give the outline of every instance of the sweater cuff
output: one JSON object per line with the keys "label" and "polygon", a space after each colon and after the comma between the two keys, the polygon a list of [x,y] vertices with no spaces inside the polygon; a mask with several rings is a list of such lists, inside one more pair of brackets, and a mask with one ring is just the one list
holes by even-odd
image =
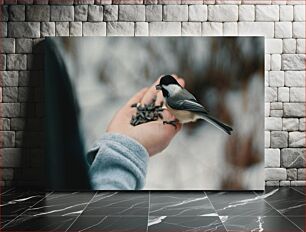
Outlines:
{"label": "sweater cuff", "polygon": [[[92,149],[88,152],[87,157],[88,161],[90,165],[97,162],[101,164],[101,157],[105,162],[104,155],[109,156],[109,152],[106,152],[105,148],[112,150],[111,154],[116,154],[116,161],[114,162],[118,162],[117,158],[122,161],[120,163],[125,159],[127,161],[122,163],[125,163],[130,170],[135,176],[138,183],[137,184],[136,189],[141,189],[144,185],[146,175],[147,171],[147,167],[149,155],[145,147],[133,138],[117,133],[105,133],[95,144]],[[106,163],[103,164],[106,165]]]}

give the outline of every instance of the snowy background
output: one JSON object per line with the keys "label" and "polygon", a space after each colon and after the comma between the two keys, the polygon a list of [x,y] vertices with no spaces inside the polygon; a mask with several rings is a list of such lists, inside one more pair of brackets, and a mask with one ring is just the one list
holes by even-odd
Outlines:
{"label": "snowy background", "polygon": [[264,189],[264,41],[263,37],[190,37],[173,37],[111,38],[96,37],[92,38],[54,38],[60,47],[70,75],[81,110],[80,124],[82,125],[84,141],[87,149],[102,135],[115,112],[136,92],[145,86],[151,85],[160,75],[175,73],[185,78],[186,86],[212,114],[233,127],[234,133],[230,136],[203,122],[199,122],[184,126],[183,130],[177,135],[166,150],[150,159],[147,178],[146,189],[172,190],[177,189],[204,189],[208,190],[231,189]]}

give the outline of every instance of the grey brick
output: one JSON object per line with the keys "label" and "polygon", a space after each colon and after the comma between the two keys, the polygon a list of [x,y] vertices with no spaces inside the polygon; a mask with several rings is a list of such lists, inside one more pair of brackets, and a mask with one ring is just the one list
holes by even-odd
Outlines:
{"label": "grey brick", "polygon": [[70,36],[82,36],[82,22],[70,22]]}
{"label": "grey brick", "polygon": [[107,35],[110,36],[133,36],[134,34],[134,23],[132,22],[108,22],[107,25]]}
{"label": "grey brick", "polygon": [[272,22],[238,22],[238,25],[239,35],[244,35],[248,36],[255,35],[262,35],[268,38],[274,37],[274,23]]}
{"label": "grey brick", "polygon": [[113,4],[143,4],[143,0],[113,0],[112,3]]}
{"label": "grey brick", "polygon": [[[0,138],[3,138],[3,147],[6,148],[10,148],[15,146],[15,132],[11,131],[1,131],[0,134]],[[1,143],[0,147],[2,145]]]}
{"label": "grey brick", "polygon": [[284,168],[265,168],[265,180],[286,180],[287,176],[286,169]]}
{"label": "grey brick", "polygon": [[305,21],[305,5],[295,5],[294,8],[294,21]]}
{"label": "grey brick", "polygon": [[291,181],[290,184],[290,186],[306,186],[306,181]]}
{"label": "grey brick", "polygon": [[0,70],[6,70],[6,55],[4,54],[0,54]]}
{"label": "grey brick", "polygon": [[9,37],[26,38],[32,38],[32,37],[36,38],[40,37],[40,23],[38,22],[9,22],[8,25],[8,33]]}
{"label": "grey brick", "polygon": [[281,102],[275,102],[271,103],[271,109],[276,110],[282,110],[283,108],[283,103]]}
{"label": "grey brick", "polygon": [[293,168],[291,169],[287,169],[287,180],[297,180],[297,169]]}
{"label": "grey brick", "polygon": [[83,25],[83,36],[105,36],[106,34],[106,23],[104,22],[84,22]]}
{"label": "grey brick", "polygon": [[305,22],[293,22],[292,27],[293,25],[292,30],[293,38],[305,38]]}
{"label": "grey brick", "polygon": [[286,72],[285,73],[285,86],[294,87],[294,86],[297,87],[305,86],[305,72],[303,71],[288,71]]}
{"label": "grey brick", "polygon": [[84,5],[82,4],[90,4],[88,5],[93,4],[94,4],[95,1],[93,0],[74,0],[74,4],[76,5],[80,4]]}
{"label": "grey brick", "polygon": [[150,22],[149,25],[149,34],[152,36],[180,36],[181,34],[181,23],[179,22]]}
{"label": "grey brick", "polygon": [[11,121],[11,129],[14,130],[25,130],[26,120],[27,119],[21,118],[12,118]]}
{"label": "grey brick", "polygon": [[146,17],[145,17],[146,19],[145,20],[150,22],[151,21],[162,21],[162,6],[160,5],[147,5],[145,11]]}
{"label": "grey brick", "polygon": [[49,0],[49,4],[54,5],[73,5],[74,1],[75,0]]}
{"label": "grey brick", "polygon": [[188,21],[188,6],[186,5],[165,5],[164,8],[163,13],[163,17],[164,21]]}
{"label": "grey brick", "polygon": [[4,87],[13,86],[18,86],[18,72],[16,71],[0,71],[0,76],[2,77],[0,81],[0,86],[6,86]]}
{"label": "grey brick", "polygon": [[305,131],[305,121],[306,119],[304,118],[303,118],[299,120],[299,130],[301,131]]}
{"label": "grey brick", "polygon": [[297,53],[304,54],[305,52],[305,39],[297,39],[296,42],[297,42],[296,45],[296,51]]}
{"label": "grey brick", "polygon": [[271,134],[271,148],[281,148],[288,147],[288,132],[284,131],[272,131]]}
{"label": "grey brick", "polygon": [[148,5],[151,4],[158,4],[158,0],[144,0],[144,4]]}
{"label": "grey brick", "polygon": [[69,22],[56,22],[55,25],[55,35],[58,36],[69,36]]}
{"label": "grey brick", "polygon": [[103,21],[103,6],[95,5],[89,5],[88,12],[88,21]]}
{"label": "grey brick", "polygon": [[265,89],[265,102],[272,102],[277,101],[277,88],[267,87]]}
{"label": "grey brick", "polygon": [[95,4],[101,4],[99,5],[104,4],[102,5],[112,4],[112,0],[95,0]]}
{"label": "grey brick", "polygon": [[199,22],[182,22],[182,36],[201,36],[201,23]]}
{"label": "grey brick", "polygon": [[287,5],[280,5],[280,21],[293,21],[293,6]]}
{"label": "grey brick", "polygon": [[305,149],[301,148],[285,148],[281,150],[281,164],[283,167],[290,168],[301,168],[305,167],[305,158],[304,153],[305,155]]}
{"label": "grey brick", "polygon": [[209,6],[208,7],[208,20],[211,21],[238,21],[238,6],[236,5],[211,5]]}
{"label": "grey brick", "polygon": [[305,168],[302,168],[298,169],[298,180],[306,180],[306,169]]}
{"label": "grey brick", "polygon": [[6,118],[2,118],[2,126],[1,124],[2,128],[0,128],[1,130],[8,131],[10,130],[10,119]]}
{"label": "grey brick", "polygon": [[135,36],[148,36],[148,23],[146,22],[136,22],[135,25]]}
{"label": "grey brick", "polygon": [[20,116],[21,111],[20,110],[20,104],[18,103],[2,103],[3,108],[3,112],[2,116],[5,117],[16,117]]}
{"label": "grey brick", "polygon": [[271,110],[270,113],[271,117],[282,117],[283,115],[283,110]]}
{"label": "grey brick", "polygon": [[8,54],[7,57],[7,69],[10,70],[26,70],[27,66],[27,60],[26,55],[20,54]]}
{"label": "grey brick", "polygon": [[294,39],[283,39],[283,53],[295,53],[296,49],[296,40]]}
{"label": "grey brick", "polygon": [[0,149],[0,154],[2,154],[2,157],[0,157],[1,163],[3,168],[4,167],[19,167],[22,165],[22,161],[21,156],[22,150],[18,148],[2,148],[4,149]]}
{"label": "grey brick", "polygon": [[253,5],[240,5],[239,8],[239,21],[254,21],[255,19],[255,6]]}
{"label": "grey brick", "polygon": [[32,53],[32,39],[16,39],[16,53]]}
{"label": "grey brick", "polygon": [[10,5],[9,8],[9,17],[10,21],[25,21],[25,6],[23,5]]}
{"label": "grey brick", "polygon": [[27,21],[39,21],[37,22],[44,21],[50,21],[50,6],[48,5],[28,5],[26,8],[26,15]]}
{"label": "grey brick", "polygon": [[190,5],[189,7],[189,11],[188,18],[189,16],[189,21],[206,21],[207,19],[207,6],[205,5]]}
{"label": "grey brick", "polygon": [[270,54],[266,54],[269,53],[273,55],[276,55],[272,53],[280,53],[278,54],[282,53],[282,40],[280,39],[271,39],[267,38],[269,39],[265,39],[265,50],[266,56]]}
{"label": "grey brick", "polygon": [[280,167],[280,150],[278,149],[265,149],[265,167]]}
{"label": "grey brick", "polygon": [[271,132],[270,131],[266,131],[264,132],[265,142],[265,148],[266,148],[270,147],[270,142],[271,144],[270,139],[271,135],[270,137]]}
{"label": "grey brick", "polygon": [[145,21],[145,6],[141,5],[119,5],[119,21]]}
{"label": "grey brick", "polygon": [[[274,186],[278,186],[281,184],[279,183],[283,181],[265,181],[265,186],[269,186],[267,187],[271,186],[276,187]],[[204,0],[204,1],[208,1],[209,0]],[[211,1],[213,0],[210,0]]]}
{"label": "grey brick", "polygon": [[2,46],[0,46],[0,53],[15,53],[15,39],[13,38],[2,38],[1,40]]}
{"label": "grey brick", "polygon": [[223,34],[223,25],[222,23],[212,22],[203,22],[202,25],[202,35],[209,36],[219,36]]}
{"label": "grey brick", "polygon": [[9,16],[8,9],[9,6],[7,5],[0,5],[0,21],[8,21]]}
{"label": "grey brick", "polygon": [[33,3],[39,5],[45,5],[49,4],[49,0],[33,0]]}
{"label": "grey brick", "polygon": [[118,5],[105,5],[104,8],[104,21],[117,21],[118,19]]}
{"label": "grey brick", "polygon": [[305,115],[305,107],[304,103],[284,103],[284,117],[304,117]]}
{"label": "grey brick", "polygon": [[278,101],[287,102],[289,102],[289,88],[287,87],[279,87],[278,90]]}
{"label": "grey brick", "polygon": [[74,21],[74,7],[72,6],[51,6],[51,21]]}
{"label": "grey brick", "polygon": [[88,6],[86,5],[76,5],[74,8],[74,21],[87,21],[88,10]]}
{"label": "grey brick", "polygon": [[278,21],[279,19],[279,6],[277,5],[257,5],[255,11],[256,17],[256,21]]}
{"label": "grey brick", "polygon": [[33,102],[34,100],[34,94],[29,94],[30,92],[34,93],[34,89],[29,87],[19,87],[18,96],[18,102]]}
{"label": "grey brick", "polygon": [[283,70],[305,70],[305,61],[306,57],[305,54],[283,54],[282,57],[282,66]]}
{"label": "grey brick", "polygon": [[298,130],[299,126],[299,120],[296,118],[283,118],[283,130],[289,131],[293,131]]}
{"label": "grey brick", "polygon": [[198,5],[203,4],[203,0],[181,0],[181,4],[187,4],[192,5],[190,4],[194,5]]}
{"label": "grey brick", "polygon": [[51,36],[55,36],[55,23],[53,22],[42,22],[41,25],[41,36],[44,37]]}
{"label": "grey brick", "polygon": [[2,92],[3,96],[2,101],[5,102],[17,102],[18,96],[18,88],[16,87],[4,87],[3,89],[2,87]]}
{"label": "grey brick", "polygon": [[304,102],[305,100],[305,88],[303,87],[291,87],[290,90],[290,101],[293,102]]}
{"label": "grey brick", "polygon": [[177,4],[181,4],[181,0],[158,0],[158,3],[161,4],[166,4],[164,5],[169,4],[173,4],[173,5]]}
{"label": "grey brick", "polygon": [[289,147],[305,147],[305,132],[293,131],[295,132],[289,132]]}
{"label": "grey brick", "polygon": [[279,184],[279,186],[288,186],[286,187],[290,186],[290,181],[280,181]]}
{"label": "grey brick", "polygon": [[33,4],[34,0],[17,0],[18,4],[23,4],[28,5],[29,4]]}

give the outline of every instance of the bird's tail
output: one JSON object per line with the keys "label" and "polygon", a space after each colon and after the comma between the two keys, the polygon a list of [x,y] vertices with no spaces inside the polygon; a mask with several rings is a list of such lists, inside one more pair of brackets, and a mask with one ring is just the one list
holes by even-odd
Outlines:
{"label": "bird's tail", "polygon": [[204,120],[205,120],[218,128],[226,133],[230,135],[233,130],[230,126],[226,125],[223,123],[219,121],[211,116],[207,114],[201,114],[202,117],[200,117]]}

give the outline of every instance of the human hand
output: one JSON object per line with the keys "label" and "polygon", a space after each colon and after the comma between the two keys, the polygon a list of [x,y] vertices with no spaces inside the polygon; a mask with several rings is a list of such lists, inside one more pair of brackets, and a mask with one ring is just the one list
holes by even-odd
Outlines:
{"label": "human hand", "polygon": [[[147,150],[150,156],[152,156],[160,152],[166,148],[172,139],[181,128],[181,124],[177,123],[176,128],[172,125],[167,124],[163,124],[162,120],[148,122],[133,127],[130,123],[131,118],[136,112],[136,108],[132,108],[131,105],[135,103],[149,104],[156,95],[156,100],[155,104],[158,105],[163,101],[163,97],[161,91],[157,91],[155,87],[159,82],[160,77],[151,87],[142,89],[129,100],[116,114],[108,126],[107,132],[118,133],[128,136],[134,139],[144,146]],[[162,113],[165,121],[170,121],[176,119],[166,108]],[[178,81],[183,87],[185,84],[184,80],[173,75]]]}

